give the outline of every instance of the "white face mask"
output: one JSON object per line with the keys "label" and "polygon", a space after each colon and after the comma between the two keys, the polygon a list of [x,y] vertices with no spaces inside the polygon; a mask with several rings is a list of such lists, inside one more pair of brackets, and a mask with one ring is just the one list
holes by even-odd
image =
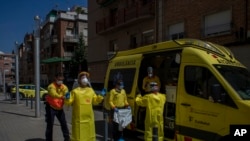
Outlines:
{"label": "white face mask", "polygon": [[60,85],[64,82],[62,81],[58,81],[56,82],[58,86],[59,85]]}
{"label": "white face mask", "polygon": [[151,87],[151,89],[152,92],[157,92],[159,88],[157,87],[159,86],[155,86]]}
{"label": "white face mask", "polygon": [[151,73],[149,73],[148,76],[151,77],[154,75]]}
{"label": "white face mask", "polygon": [[87,78],[86,77],[82,79],[81,78],[81,82],[83,85],[87,85],[89,82]]}

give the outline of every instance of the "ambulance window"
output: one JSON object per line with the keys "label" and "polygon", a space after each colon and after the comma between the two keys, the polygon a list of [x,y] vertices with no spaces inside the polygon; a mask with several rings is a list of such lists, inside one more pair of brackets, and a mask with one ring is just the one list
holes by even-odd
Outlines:
{"label": "ambulance window", "polygon": [[128,68],[126,69],[114,69],[110,71],[108,86],[108,91],[109,91],[114,88],[115,84],[117,80],[123,80],[124,84],[124,88],[127,94],[131,93],[132,88],[135,75],[135,73],[136,69],[134,68]]}
{"label": "ambulance window", "polygon": [[205,67],[193,66],[189,66],[185,67],[184,82],[185,80],[185,89],[188,94],[196,96],[202,98],[206,99],[212,102],[216,102],[228,105],[234,107],[235,107],[235,105],[232,100],[227,93],[223,87],[213,74],[206,68]]}
{"label": "ambulance window", "polygon": [[250,74],[248,70],[244,68],[230,66],[224,65],[215,65],[216,68],[224,77],[235,90],[238,94],[243,100],[250,100]]}

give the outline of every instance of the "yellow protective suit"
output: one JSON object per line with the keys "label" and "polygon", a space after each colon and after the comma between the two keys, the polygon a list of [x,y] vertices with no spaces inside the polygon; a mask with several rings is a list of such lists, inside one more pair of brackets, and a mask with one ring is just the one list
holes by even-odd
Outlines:
{"label": "yellow protective suit", "polygon": [[158,84],[159,90],[161,86],[161,85],[159,77],[154,75],[155,76],[150,77],[146,76],[145,78],[144,76],[142,87],[145,92],[150,92],[151,91],[150,87],[150,83],[152,82],[156,82]]}
{"label": "yellow protective suit", "polygon": [[127,101],[127,98],[126,93],[124,89],[121,89],[120,92],[116,91],[116,89],[112,89],[110,92],[109,103],[112,109],[117,108],[124,108],[122,107],[127,106],[129,105]]}
{"label": "yellow protective suit", "polygon": [[164,139],[164,133],[163,128],[164,130],[164,124],[163,115],[164,105],[166,101],[166,96],[165,94],[157,93],[151,93],[143,96],[143,97],[140,95],[136,97],[136,104],[143,107],[146,107],[146,111],[145,126],[144,140],[147,141],[152,141],[152,137],[153,127],[156,126],[158,127],[158,141],[163,141]]}
{"label": "yellow protective suit", "polygon": [[102,102],[103,98],[102,96],[97,96],[92,88],[87,87],[83,88],[82,87],[78,87],[74,89],[73,89],[70,94],[70,98],[65,100],[65,104],[70,105],[72,105],[72,128],[71,141],[96,141],[95,129],[94,118],[94,114],[92,106],[92,104],[97,104]]}

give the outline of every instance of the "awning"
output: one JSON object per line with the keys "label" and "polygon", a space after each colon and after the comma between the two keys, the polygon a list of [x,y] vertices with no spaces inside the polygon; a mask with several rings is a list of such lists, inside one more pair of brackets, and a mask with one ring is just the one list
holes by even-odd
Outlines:
{"label": "awning", "polygon": [[45,59],[40,62],[42,63],[46,63],[44,64],[49,63],[55,63],[62,62],[66,62],[72,60],[69,58],[63,58],[57,57],[53,57],[51,58]]}

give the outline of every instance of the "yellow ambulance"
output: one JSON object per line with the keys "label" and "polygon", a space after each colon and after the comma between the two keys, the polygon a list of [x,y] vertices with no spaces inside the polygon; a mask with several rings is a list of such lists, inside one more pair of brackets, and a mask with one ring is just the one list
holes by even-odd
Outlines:
{"label": "yellow ambulance", "polygon": [[[193,39],[178,39],[145,46],[134,49],[119,52],[110,60],[106,76],[104,85],[108,92],[114,87],[115,80],[119,79],[123,79],[129,103],[132,109],[133,121],[129,129],[144,132],[145,109],[136,105],[135,100],[137,94],[145,95],[142,89],[142,80],[147,74],[147,67],[152,66],[155,74],[160,78],[161,84],[160,92],[166,94],[167,98],[164,111],[164,131],[165,139],[169,141],[225,141],[229,140],[230,129],[230,125],[241,125],[250,124],[250,77],[248,69],[235,58],[228,48],[209,42]],[[107,109],[109,104],[104,103]]]}

